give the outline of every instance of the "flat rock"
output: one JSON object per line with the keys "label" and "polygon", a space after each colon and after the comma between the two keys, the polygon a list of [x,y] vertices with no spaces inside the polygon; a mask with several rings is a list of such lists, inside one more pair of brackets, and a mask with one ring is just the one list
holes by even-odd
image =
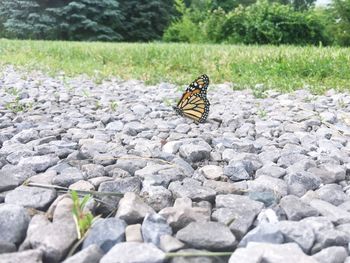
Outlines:
{"label": "flat rock", "polygon": [[330,219],[333,223],[338,224],[350,223],[350,212],[345,211],[325,201],[315,199],[310,202],[310,206],[318,210],[320,214]]}
{"label": "flat rock", "polygon": [[[294,243],[280,244],[274,244],[262,243],[250,242],[246,248],[237,249],[230,258],[229,263],[241,262],[254,263],[266,262],[273,263],[280,263],[282,259],[284,263],[292,263],[296,262],[311,263],[317,263],[317,261],[311,257],[304,254],[298,245]],[[244,260],[247,259],[247,261]]]}
{"label": "flat rock", "polygon": [[350,200],[350,197],[345,194],[341,186],[337,184],[329,184],[323,186],[319,189],[315,191],[319,198],[320,199],[332,204],[336,206],[338,206],[346,201]]}
{"label": "flat rock", "polygon": [[52,179],[52,183],[59,186],[68,187],[72,184],[81,180],[84,180],[84,174],[79,169],[74,167],[70,167],[63,170],[57,175]]}
{"label": "flat rock", "polygon": [[256,179],[252,181],[248,181],[248,190],[254,192],[263,192],[268,191],[276,194],[277,197],[280,198],[287,195],[287,185],[285,181],[284,180],[265,175],[261,175],[263,176],[260,176]]}
{"label": "flat rock", "polygon": [[185,246],[185,244],[174,237],[170,235],[163,235],[161,236],[160,237],[160,247],[163,251],[168,252],[173,252],[184,248]]}
{"label": "flat rock", "polygon": [[233,250],[236,239],[227,226],[221,223],[217,222],[192,222],[184,228],[178,231],[176,235],[176,238],[185,243],[195,248],[213,250],[213,251],[224,250]]}
{"label": "flat rock", "polygon": [[220,180],[224,175],[223,168],[219,166],[215,165],[206,165],[199,169],[199,172],[203,174],[207,179],[212,180]]}
{"label": "flat rock", "polygon": [[241,238],[245,235],[248,230],[252,225],[258,214],[260,213],[264,206],[264,204],[260,202],[252,200],[247,196],[232,195],[216,195],[216,208],[212,215],[212,219],[223,223],[229,226],[231,230],[237,238]]}
{"label": "flat rock", "polygon": [[130,224],[141,222],[147,214],[150,214],[155,213],[154,209],[146,204],[141,198],[134,193],[132,192],[127,192],[124,196],[120,201],[118,205],[118,209],[116,215],[119,218]]}
{"label": "flat rock", "polygon": [[312,216],[318,216],[319,214],[318,210],[312,207],[298,198],[297,196],[289,195],[284,197],[280,200],[280,205],[283,210],[284,210],[286,214],[288,219],[294,221],[298,221],[304,218]]}
{"label": "flat rock", "polygon": [[164,262],[165,258],[165,253],[158,249],[154,244],[150,243],[127,242],[123,242],[115,245],[107,254],[102,257],[100,263],[122,263],[126,262],[133,263],[143,262],[152,263],[160,263]]}
{"label": "flat rock", "polygon": [[180,146],[179,150],[180,156],[187,160],[191,162],[197,162],[209,159],[210,155],[211,148],[209,144],[204,141],[198,141],[200,142],[187,143]]}
{"label": "flat rock", "polygon": [[288,186],[288,193],[294,195],[301,197],[303,195],[309,190],[314,190],[318,188],[322,182],[320,178],[313,174],[309,172],[298,172],[300,173],[295,173],[286,175],[285,178],[286,182]]}
{"label": "flat rock", "polygon": [[22,262],[31,263],[41,263],[43,254],[42,251],[38,250],[28,250],[24,251],[16,252],[12,253],[8,253],[0,254],[0,262],[5,263],[24,263]]}
{"label": "flat rock", "polygon": [[285,242],[294,242],[298,244],[307,255],[310,251],[314,243],[315,239],[316,238],[312,228],[308,225],[302,222],[285,221],[281,221],[277,223],[280,231],[281,231],[284,237]]}
{"label": "flat rock", "polygon": [[141,191],[140,195],[146,204],[147,204],[151,207],[157,212],[166,207],[170,207],[173,203],[173,199],[172,192],[164,187],[162,186],[144,186]]}
{"label": "flat rock", "polygon": [[277,224],[271,223],[262,223],[247,233],[240,242],[238,246],[240,247],[244,247],[251,242],[269,243],[274,244],[282,244],[284,241],[284,236],[279,228]]}
{"label": "flat rock", "polygon": [[5,203],[10,204],[14,204],[29,208],[34,208],[40,210],[46,210],[52,202],[53,202],[57,195],[56,190],[52,189],[48,189],[36,187],[23,186],[19,186],[14,190],[7,194],[5,198]]}
{"label": "flat rock", "polygon": [[143,242],[143,239],[141,231],[141,224],[134,224],[132,225],[128,225],[125,230],[126,243],[127,242]]}
{"label": "flat rock", "polygon": [[332,246],[334,247],[329,247],[324,249],[317,253],[312,256],[317,262],[322,263],[331,263],[329,262],[336,263],[343,263],[348,256],[347,250],[343,247],[337,246]]}
{"label": "flat rock", "polygon": [[125,232],[126,224],[123,220],[116,218],[107,218],[105,219],[98,219],[91,228],[86,238],[83,243],[83,249],[84,249],[93,244],[97,245],[105,254],[116,244],[125,241]]}
{"label": "flat rock", "polygon": [[181,182],[178,181],[170,183],[170,184],[168,188],[172,192],[174,197],[176,198],[183,197],[188,197],[194,201],[213,201],[215,197],[216,193],[213,189],[199,185],[196,185],[196,187],[193,187],[193,185],[185,181]]}
{"label": "flat rock", "polygon": [[17,248],[15,244],[11,242],[5,241],[1,239],[0,240],[0,254],[7,253],[16,252],[17,250]]}
{"label": "flat rock", "polygon": [[30,221],[30,217],[27,211],[21,206],[13,204],[0,204],[0,234],[1,232],[0,239],[1,241],[8,242],[16,244],[20,244],[23,240],[25,236],[28,225]]}
{"label": "flat rock", "polygon": [[178,230],[186,226],[192,222],[205,222],[210,221],[211,210],[207,208],[203,207],[199,207],[193,206],[192,200],[186,196],[182,198],[178,198],[176,199],[173,207],[167,207],[158,212],[165,218],[166,218],[168,223],[174,230]]}
{"label": "flat rock", "polygon": [[86,248],[78,252],[64,261],[62,262],[65,263],[98,263],[102,257],[103,255],[103,251],[96,245],[91,245]]}
{"label": "flat rock", "polygon": [[48,168],[58,163],[59,159],[57,156],[53,155],[46,155],[42,156],[34,156],[21,159],[18,164],[20,166],[25,165],[29,165],[32,169],[33,171],[38,172],[43,172]]}

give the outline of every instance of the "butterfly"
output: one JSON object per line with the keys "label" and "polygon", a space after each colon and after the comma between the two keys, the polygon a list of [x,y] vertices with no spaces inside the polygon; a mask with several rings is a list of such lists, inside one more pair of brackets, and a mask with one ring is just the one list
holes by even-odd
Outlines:
{"label": "butterfly", "polygon": [[198,78],[189,85],[176,106],[173,106],[175,112],[181,116],[190,118],[191,119],[198,123],[204,123],[208,116],[210,103],[206,96],[209,83],[209,77],[204,74]]}

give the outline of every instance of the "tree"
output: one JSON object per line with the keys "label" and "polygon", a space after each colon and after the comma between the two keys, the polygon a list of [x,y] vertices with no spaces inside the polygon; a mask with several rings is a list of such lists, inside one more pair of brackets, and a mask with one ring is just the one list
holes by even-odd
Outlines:
{"label": "tree", "polygon": [[49,14],[56,19],[57,29],[59,39],[74,40],[101,41],[109,41],[122,40],[122,37],[119,33],[121,26],[121,21],[123,17],[119,9],[119,3],[115,0],[74,0],[76,1],[71,1],[67,4],[59,7],[50,8],[46,9]]}
{"label": "tree", "polygon": [[172,16],[173,12],[173,0],[120,0],[120,8],[124,18],[122,26],[121,33],[126,41],[148,41],[158,39],[160,39],[165,29],[168,25]]}
{"label": "tree", "polygon": [[51,38],[53,29],[51,22],[53,22],[52,18],[43,12],[39,4],[34,0],[2,0],[0,3],[0,16],[3,21],[3,27],[6,32],[6,35],[11,36],[17,38],[32,38],[36,39],[45,38]]}
{"label": "tree", "polygon": [[307,10],[314,6],[314,3],[317,1],[315,0],[270,0],[270,2],[276,2],[285,5],[290,5],[296,10]]}
{"label": "tree", "polygon": [[248,6],[256,2],[256,0],[213,0],[212,4],[213,8],[213,9],[217,9],[220,7],[226,12],[232,11],[234,9],[240,5],[244,6]]}
{"label": "tree", "polygon": [[333,0],[332,6],[332,23],[329,28],[334,35],[336,43],[343,46],[350,46],[350,0]]}

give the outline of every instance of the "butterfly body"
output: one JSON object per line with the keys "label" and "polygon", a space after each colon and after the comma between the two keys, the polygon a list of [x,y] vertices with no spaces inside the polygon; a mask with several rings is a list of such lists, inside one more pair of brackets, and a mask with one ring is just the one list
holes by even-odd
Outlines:
{"label": "butterfly body", "polygon": [[207,88],[209,84],[209,77],[206,75],[202,75],[189,85],[176,106],[173,106],[175,112],[181,116],[190,118],[196,122],[201,123],[205,122],[208,116],[210,104],[206,96]]}

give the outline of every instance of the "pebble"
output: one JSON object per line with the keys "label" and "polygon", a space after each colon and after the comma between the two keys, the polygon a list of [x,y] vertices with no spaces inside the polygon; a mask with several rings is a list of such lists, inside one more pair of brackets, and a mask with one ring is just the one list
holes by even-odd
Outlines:
{"label": "pebble", "polygon": [[105,219],[98,219],[91,228],[86,238],[83,243],[83,249],[88,247],[93,244],[97,245],[105,254],[116,244],[125,241],[125,232],[126,224],[123,220],[116,218],[107,218]]}
{"label": "pebble", "polygon": [[165,253],[158,249],[154,244],[150,243],[128,242],[124,242],[116,245],[105,255],[104,255],[100,261],[100,263],[130,262],[135,262],[160,263],[164,262],[165,258]]}
{"label": "pebble", "polygon": [[188,225],[177,232],[176,238],[185,243],[195,248],[203,249],[207,249],[212,251],[216,251],[225,250],[231,251],[233,250],[236,239],[227,226],[221,223],[217,222],[193,222]]}
{"label": "pebble", "polygon": [[143,242],[143,239],[141,231],[141,224],[131,224],[133,225],[128,225],[125,230],[126,242]]}
{"label": "pebble", "polygon": [[318,216],[319,214],[318,210],[312,207],[298,198],[297,196],[291,195],[287,195],[280,200],[280,204],[281,208],[285,211],[286,214],[288,219],[294,221],[298,221],[302,219],[307,217]]}
{"label": "pebble", "polygon": [[116,215],[116,217],[117,217],[125,221],[126,223],[131,224],[137,223],[142,221],[147,214],[151,214],[155,213],[155,212],[152,207],[148,206],[143,200],[134,193],[132,192],[128,192],[124,194],[124,197],[119,201],[118,208]]}
{"label": "pebble", "polygon": [[343,247],[336,246],[332,246],[324,249],[321,251],[313,255],[312,257],[320,263],[330,263],[328,262],[337,263],[343,263],[348,256],[348,254],[347,250]]}
{"label": "pebble", "polygon": [[52,202],[53,202],[57,195],[55,189],[48,189],[36,187],[20,186],[14,190],[7,194],[5,198],[5,203],[10,204],[14,204],[29,208],[32,208],[40,210],[46,210]]}
{"label": "pebble", "polygon": [[98,263],[102,257],[103,256],[103,252],[99,247],[98,245],[91,245],[84,249],[83,249],[77,253],[62,262],[65,263]]}
{"label": "pebble", "polygon": [[21,206],[14,204],[0,204],[0,230],[1,234],[0,237],[0,241],[8,242],[14,244],[20,244],[23,240],[25,236],[28,225],[30,221],[30,217],[27,211]]}

